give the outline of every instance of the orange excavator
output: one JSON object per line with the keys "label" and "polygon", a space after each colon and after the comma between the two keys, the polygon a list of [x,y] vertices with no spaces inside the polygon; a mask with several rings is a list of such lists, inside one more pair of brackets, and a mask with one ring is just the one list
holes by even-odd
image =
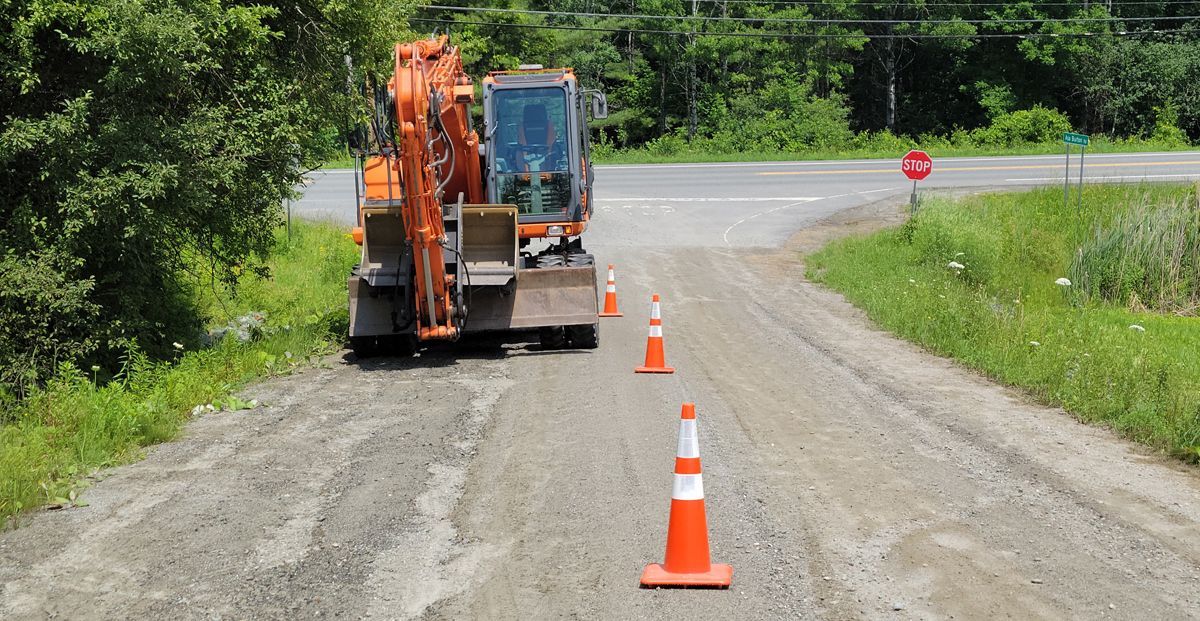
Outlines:
{"label": "orange excavator", "polygon": [[352,234],[362,248],[361,261],[348,279],[351,347],[361,357],[387,352],[409,352],[421,341],[455,341],[468,331],[538,330],[543,348],[595,348],[599,343],[594,257],[583,250],[581,239],[592,213],[592,184],[587,117],[606,118],[608,105],[602,93],[581,88],[572,70],[522,65],[518,71],[492,71],[482,80],[483,139],[473,126],[471,111],[476,89],[463,68],[459,49],[442,36],[396,45],[393,75],[384,87],[374,87],[372,118],[352,142],[359,221]]}

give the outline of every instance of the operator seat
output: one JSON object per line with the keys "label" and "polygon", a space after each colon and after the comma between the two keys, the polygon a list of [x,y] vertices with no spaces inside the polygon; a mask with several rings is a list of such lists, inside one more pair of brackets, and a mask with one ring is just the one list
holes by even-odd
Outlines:
{"label": "operator seat", "polygon": [[518,160],[523,170],[529,170],[525,157],[532,155],[546,155],[542,168],[556,162],[559,156],[556,152],[556,130],[552,121],[549,117],[545,104],[527,104],[522,111],[522,122],[518,132],[519,152],[522,157]]}

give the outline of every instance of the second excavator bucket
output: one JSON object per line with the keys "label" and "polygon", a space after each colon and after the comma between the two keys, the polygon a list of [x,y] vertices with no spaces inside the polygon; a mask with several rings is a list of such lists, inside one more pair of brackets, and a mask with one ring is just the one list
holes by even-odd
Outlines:
{"label": "second excavator bucket", "polygon": [[461,257],[466,269],[463,276],[468,286],[485,286],[504,285],[517,276],[517,271],[520,267],[517,213],[517,207],[513,205],[462,205],[460,219]]}

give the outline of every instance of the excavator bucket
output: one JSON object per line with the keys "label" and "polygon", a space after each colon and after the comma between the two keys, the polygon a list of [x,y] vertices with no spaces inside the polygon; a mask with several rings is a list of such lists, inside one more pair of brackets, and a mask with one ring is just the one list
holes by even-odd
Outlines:
{"label": "excavator bucket", "polygon": [[466,289],[463,296],[468,310],[465,331],[507,330],[570,325],[589,325],[597,322],[598,307],[595,266],[522,269],[519,253],[516,205],[464,205],[461,210],[460,230],[462,237],[461,253],[465,268],[461,276]]}
{"label": "excavator bucket", "polygon": [[517,207],[510,205],[464,205],[461,209],[460,229],[462,237],[461,254],[466,268],[464,278],[466,283],[473,287],[484,286],[504,285],[517,276],[519,265],[519,251]]}

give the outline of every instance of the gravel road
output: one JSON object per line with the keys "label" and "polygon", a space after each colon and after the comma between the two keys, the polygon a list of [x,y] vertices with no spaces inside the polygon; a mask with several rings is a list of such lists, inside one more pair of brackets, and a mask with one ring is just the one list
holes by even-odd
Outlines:
{"label": "gravel road", "polygon": [[[320,367],[268,381],[244,393],[264,405],[252,410],[205,414],[190,424],[181,440],[153,448],[146,460],[113,470],[83,494],[89,507],[36,513],[20,528],[0,535],[0,619],[82,618],[744,618],[917,619],[970,618],[1179,618],[1200,616],[1200,479],[1197,470],[1148,453],[1102,429],[1089,427],[879,331],[839,296],[805,282],[798,252],[837,235],[896,219],[899,196],[804,225],[784,246],[736,248],[721,243],[656,249],[623,243],[621,218],[597,221],[599,261],[617,263],[624,319],[604,320],[599,351],[542,353],[532,341],[478,339],[411,358],[358,361],[343,351]],[[636,588],[641,568],[662,557],[679,407],[685,399],[697,403],[714,560],[735,566],[733,587],[727,591],[649,591]],[[670,376],[634,375],[646,338],[647,299],[661,293]]]}

